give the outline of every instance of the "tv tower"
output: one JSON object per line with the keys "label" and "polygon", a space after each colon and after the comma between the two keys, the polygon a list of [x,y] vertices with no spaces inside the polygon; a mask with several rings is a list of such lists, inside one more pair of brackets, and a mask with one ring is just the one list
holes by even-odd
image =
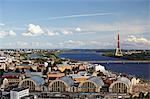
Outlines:
{"label": "tv tower", "polygon": [[117,57],[123,56],[120,46],[120,35],[118,31],[117,40],[117,46],[115,54],[115,56],[119,56]]}

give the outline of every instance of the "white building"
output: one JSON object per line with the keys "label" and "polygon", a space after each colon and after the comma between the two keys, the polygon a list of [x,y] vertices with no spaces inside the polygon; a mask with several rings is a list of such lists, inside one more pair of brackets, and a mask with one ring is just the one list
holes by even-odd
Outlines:
{"label": "white building", "polygon": [[139,84],[140,80],[140,79],[134,77],[134,78],[131,79],[131,82],[132,86]]}
{"label": "white building", "polygon": [[21,99],[21,98],[29,95],[29,89],[27,88],[14,88],[14,89],[10,91],[10,99]]}

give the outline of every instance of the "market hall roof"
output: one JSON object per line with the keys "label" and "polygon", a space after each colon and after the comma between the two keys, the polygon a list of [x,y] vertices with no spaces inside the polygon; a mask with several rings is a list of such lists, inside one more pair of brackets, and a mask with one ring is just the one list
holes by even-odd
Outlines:
{"label": "market hall roof", "polygon": [[75,83],[74,82],[70,77],[66,76],[63,77],[59,79],[63,81],[68,85],[71,86]]}
{"label": "market hall roof", "polygon": [[88,79],[88,80],[93,82],[99,86],[105,85],[104,84],[103,80],[99,77],[92,77]]}
{"label": "market hall roof", "polygon": [[45,81],[43,80],[45,79],[39,76],[32,76],[30,79],[34,81],[37,85],[43,85]]}

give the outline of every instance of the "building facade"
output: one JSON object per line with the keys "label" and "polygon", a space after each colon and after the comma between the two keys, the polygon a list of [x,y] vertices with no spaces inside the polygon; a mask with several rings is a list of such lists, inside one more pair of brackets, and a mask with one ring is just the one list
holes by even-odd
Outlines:
{"label": "building facade", "polygon": [[71,90],[70,91],[72,84],[73,86],[74,82],[70,77],[65,76],[59,79],[60,80],[55,80],[50,83],[49,86],[49,91],[56,92],[70,92]]}
{"label": "building facade", "polygon": [[27,88],[16,88],[10,91],[10,99],[21,99],[21,98],[29,95],[29,89]]}
{"label": "building facade", "polygon": [[38,76],[32,76],[31,78],[27,78],[23,80],[19,83],[19,86],[25,88],[23,87],[28,87],[30,91],[42,91],[43,89],[43,85],[45,82],[43,78]]}
{"label": "building facade", "polygon": [[130,93],[131,91],[131,83],[129,79],[125,77],[122,77],[118,78],[118,80],[112,83],[109,88],[109,92],[118,93]]}

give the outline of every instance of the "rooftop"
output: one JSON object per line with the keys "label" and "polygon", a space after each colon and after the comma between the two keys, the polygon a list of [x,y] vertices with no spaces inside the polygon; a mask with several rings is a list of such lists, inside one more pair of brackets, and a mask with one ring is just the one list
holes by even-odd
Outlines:
{"label": "rooftop", "polygon": [[21,87],[22,88],[13,88],[12,91],[17,91],[17,92],[28,89],[29,88],[25,88]]}
{"label": "rooftop", "polygon": [[44,84],[45,81],[43,80],[45,79],[39,76],[32,76],[31,79],[36,82],[36,84],[40,85]]}

